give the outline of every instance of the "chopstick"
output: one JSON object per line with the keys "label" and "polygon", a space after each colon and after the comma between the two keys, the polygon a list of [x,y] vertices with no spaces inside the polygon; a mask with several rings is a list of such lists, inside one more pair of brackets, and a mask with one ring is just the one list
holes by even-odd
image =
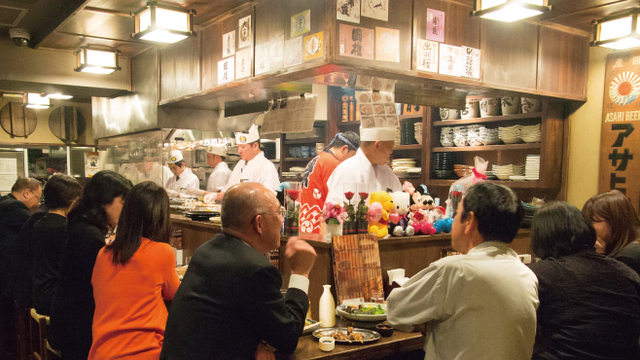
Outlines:
{"label": "chopstick", "polygon": [[303,331],[307,330],[316,326],[318,326],[324,321],[319,321],[319,322],[307,325],[303,328]]}

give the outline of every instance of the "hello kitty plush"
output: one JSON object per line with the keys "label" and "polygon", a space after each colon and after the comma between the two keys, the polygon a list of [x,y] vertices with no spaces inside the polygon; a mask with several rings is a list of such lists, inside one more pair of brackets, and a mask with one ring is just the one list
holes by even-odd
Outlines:
{"label": "hello kitty plush", "polygon": [[401,236],[406,235],[410,236],[415,234],[414,227],[408,225],[409,220],[407,216],[410,210],[410,194],[402,191],[399,191],[391,193],[393,200],[394,207],[389,216],[389,233],[395,236]]}

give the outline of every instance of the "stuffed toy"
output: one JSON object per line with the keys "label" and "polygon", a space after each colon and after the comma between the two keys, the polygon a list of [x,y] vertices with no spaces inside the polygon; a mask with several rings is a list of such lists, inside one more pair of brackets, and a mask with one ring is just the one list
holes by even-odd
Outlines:
{"label": "stuffed toy", "polygon": [[429,195],[426,185],[420,185],[416,190],[411,183],[406,182],[402,185],[404,190],[411,195],[411,206],[410,204],[411,211],[408,217],[410,218],[408,225],[412,226],[415,234],[419,234],[430,235],[435,234],[435,229],[433,225],[436,220],[435,218],[438,213],[433,210],[435,206],[433,198]]}
{"label": "stuffed toy", "polygon": [[388,235],[388,225],[389,213],[394,207],[392,195],[385,191],[372,192],[369,197],[368,224],[368,232],[377,235],[380,239]]}
{"label": "stuffed toy", "polygon": [[413,193],[411,198],[412,202],[411,209],[412,211],[416,211],[420,209],[425,210],[430,210],[434,208],[435,204],[433,199],[429,193],[425,185],[420,185]]}
{"label": "stuffed toy", "polygon": [[410,194],[402,191],[392,192],[391,194],[394,206],[389,216],[389,227],[388,231],[394,236],[405,236],[403,235],[413,236],[415,232],[413,227],[408,225],[409,220],[407,216],[410,209]]}
{"label": "stuffed toy", "polygon": [[430,222],[428,212],[425,210],[417,210],[411,214],[411,219],[408,224],[413,227],[415,234],[432,235],[436,233],[436,229],[434,227],[432,222]]}
{"label": "stuffed toy", "polygon": [[454,218],[448,218],[444,219],[444,218],[439,220],[434,224],[435,230],[436,228],[436,233],[440,233],[444,232],[445,233],[450,233]]}

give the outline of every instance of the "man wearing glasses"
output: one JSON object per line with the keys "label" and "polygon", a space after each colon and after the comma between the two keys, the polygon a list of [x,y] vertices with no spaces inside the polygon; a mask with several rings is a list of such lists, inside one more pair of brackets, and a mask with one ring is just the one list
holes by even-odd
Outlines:
{"label": "man wearing glasses", "polygon": [[280,230],[284,220],[279,203],[273,191],[261,184],[248,182],[232,186],[223,195],[221,211],[222,232],[196,250],[181,284],[172,302],[166,327],[163,348],[160,358],[165,360],[182,359],[198,360],[203,359],[252,359],[265,351],[267,343],[281,353],[288,354],[294,352],[303,329],[308,305],[309,273],[314,264],[316,256],[315,250],[308,243],[295,237],[289,238],[284,256],[292,271],[286,296],[281,295],[282,278],[278,270],[263,254],[280,247]]}
{"label": "man wearing glasses", "polygon": [[15,276],[13,263],[15,259],[20,237],[20,230],[30,217],[38,208],[42,194],[41,184],[37,179],[20,177],[12,187],[11,193],[0,200],[0,273],[0,311],[3,315],[0,321],[2,327],[3,341],[5,353],[0,354],[0,358],[11,358],[15,356],[17,331],[16,332],[15,313],[13,303],[13,288]]}

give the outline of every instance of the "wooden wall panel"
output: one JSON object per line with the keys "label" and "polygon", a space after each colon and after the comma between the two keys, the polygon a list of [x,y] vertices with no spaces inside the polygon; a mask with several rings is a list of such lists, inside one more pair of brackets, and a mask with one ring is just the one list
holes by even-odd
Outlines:
{"label": "wooden wall panel", "polygon": [[538,86],[539,90],[562,94],[568,94],[578,96],[586,96],[588,75],[589,37],[560,31],[552,28],[540,26],[540,58],[538,70]]}
{"label": "wooden wall panel", "polygon": [[200,90],[200,68],[199,37],[192,37],[166,47],[160,50],[160,100],[164,101],[195,93]]}
{"label": "wooden wall panel", "polygon": [[542,136],[542,146],[540,150],[540,187],[545,188],[553,188],[560,189],[562,177],[563,144],[564,136],[564,103],[559,101],[545,100],[543,103],[543,120],[541,128]]}
{"label": "wooden wall panel", "polygon": [[488,84],[495,84],[499,86],[506,86],[519,88],[525,90],[535,90],[537,85],[537,77],[538,25],[525,22],[504,23],[497,21],[482,20],[481,30],[482,70],[481,79]]}
{"label": "wooden wall panel", "polygon": [[458,2],[451,2],[444,0],[433,0],[428,2],[423,0],[414,0],[414,38],[419,39],[426,39],[427,23],[427,9],[433,9],[445,12],[445,44],[457,46],[464,46],[476,48],[480,48],[480,19],[476,18],[471,18],[470,14],[473,10],[473,6],[464,5]]}

